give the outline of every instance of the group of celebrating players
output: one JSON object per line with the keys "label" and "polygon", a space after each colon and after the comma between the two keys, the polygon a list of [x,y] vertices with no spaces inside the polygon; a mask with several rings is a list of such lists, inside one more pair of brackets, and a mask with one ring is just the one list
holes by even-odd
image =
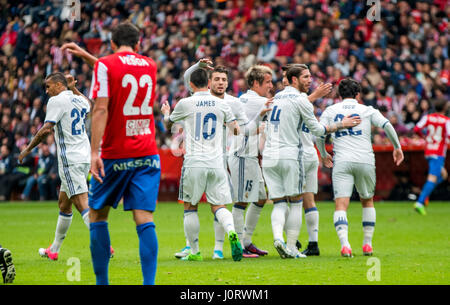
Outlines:
{"label": "group of celebrating players", "polygon": [[[371,141],[371,125],[382,128],[394,146],[393,158],[397,167],[403,160],[403,153],[394,128],[379,111],[358,102],[361,86],[351,78],[340,81],[338,92],[343,101],[327,108],[318,121],[314,114],[312,102],[329,94],[332,89],[331,84],[322,84],[308,96],[312,73],[304,64],[291,64],[283,68],[283,90],[271,97],[272,69],[262,65],[253,66],[245,73],[249,90],[238,98],[228,95],[228,70],[224,67],[214,67],[210,59],[203,59],[185,72],[184,80],[192,95],[179,101],[172,111],[167,101],[160,107],[167,124],[178,122],[183,125],[185,153],[179,188],[179,198],[184,204],[184,229],[187,245],[175,257],[189,261],[200,261],[198,203],[204,193],[214,215],[215,248],[212,259],[222,259],[225,233],[230,241],[232,258],[236,261],[267,255],[267,251],[259,249],[252,241],[252,236],[265,203],[270,199],[273,203],[271,218],[274,246],[281,258],[304,258],[311,255],[320,255],[318,244],[319,215],[314,199],[318,189],[317,175],[319,159],[313,140],[313,135],[324,166],[333,168],[332,178],[336,207],[333,220],[340,243],[342,256],[352,256],[352,249],[348,241],[348,222],[346,213],[354,185],[362,201],[363,255],[373,255],[372,240],[376,218],[373,198],[375,187],[375,162]],[[153,112],[156,78],[156,64],[152,59],[138,54],[139,30],[130,23],[122,23],[113,31],[111,45],[114,54],[98,59],[72,42],[61,47],[82,58],[94,68],[90,97],[86,98],[76,88],[76,80],[71,76],[56,72],[46,77],[46,92],[50,96],[44,125],[19,157],[21,161],[54,129],[58,152],[59,171],[62,183],[58,202],[60,211],[53,243],[46,249],[40,249],[41,255],[55,261],[72,219],[72,203],[78,209],[90,231],[90,250],[97,284],[109,284],[108,265],[114,252],[111,246],[107,221],[110,207],[116,208],[123,197],[124,210],[132,210],[139,241],[139,252],[144,284],[154,284],[157,264],[158,244],[153,217],[157,199],[160,177],[160,162],[156,145]],[[309,238],[308,247],[301,253],[299,239],[303,208]],[[326,151],[325,142],[328,135],[332,137],[334,158]],[[91,140],[87,135],[84,120],[91,113]],[[86,182],[89,171],[93,176],[89,189]],[[234,202],[231,213],[225,206]]]}
{"label": "group of celebrating players", "polygon": [[[375,167],[370,135],[372,124],[384,128],[394,145],[394,161],[399,165],[403,159],[403,154],[395,131],[387,119],[377,110],[360,104],[355,99],[360,91],[359,84],[350,79],[340,82],[339,93],[344,100],[337,109],[332,107],[323,114],[322,124],[316,119],[311,102],[330,93],[332,85],[324,84],[307,97],[311,81],[311,75],[306,65],[292,64],[284,68],[284,90],[269,98],[272,87],[272,70],[265,66],[252,66],[246,74],[246,79],[249,90],[237,99],[225,93],[228,83],[228,73],[225,67],[212,68],[209,59],[203,59],[185,72],[185,81],[193,93],[191,97],[180,100],[170,115],[170,106],[166,103],[161,107],[166,121],[175,122],[182,121],[185,134],[185,153],[180,184],[179,200],[185,203],[184,227],[187,246],[174,256],[186,260],[203,260],[198,246],[199,224],[196,206],[204,191],[215,217],[215,240],[213,259],[222,259],[223,229],[227,232],[230,239],[233,259],[239,260],[243,257],[256,257],[266,255],[267,251],[259,249],[252,243],[252,235],[265,202],[270,199],[274,205],[271,216],[274,246],[282,258],[303,258],[309,255],[319,255],[318,238],[319,215],[313,198],[318,188],[317,174],[319,162],[311,135],[318,137],[318,148],[326,167],[334,166],[332,159],[325,149],[325,136],[330,133],[335,137],[336,159],[341,168],[333,173],[336,198],[335,226],[342,245],[341,252],[342,256],[352,256],[348,240],[346,211],[353,189],[354,179],[363,204],[363,226],[365,234],[362,251],[366,255],[372,255],[372,239],[375,222],[375,211],[373,203],[375,184]],[[302,206],[304,207],[309,237],[307,249],[300,253],[298,238],[302,222]],[[225,208],[224,203],[235,202],[231,213]],[[346,135],[350,135],[342,145],[339,138]],[[341,156],[341,146],[345,146],[346,153]],[[260,150],[262,154],[261,167],[258,157]],[[211,70],[208,83],[207,70]],[[244,218],[244,211],[249,204],[248,210]],[[228,132],[219,126],[227,126]],[[236,242],[236,233],[241,243]],[[359,124],[360,129],[352,129]]]}

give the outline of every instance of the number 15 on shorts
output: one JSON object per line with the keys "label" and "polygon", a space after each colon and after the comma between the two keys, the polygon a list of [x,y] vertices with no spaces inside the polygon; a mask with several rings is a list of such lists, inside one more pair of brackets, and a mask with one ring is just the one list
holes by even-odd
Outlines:
{"label": "number 15 on shorts", "polygon": [[245,191],[250,192],[251,192],[252,188],[252,186],[253,180],[247,180],[246,182]]}

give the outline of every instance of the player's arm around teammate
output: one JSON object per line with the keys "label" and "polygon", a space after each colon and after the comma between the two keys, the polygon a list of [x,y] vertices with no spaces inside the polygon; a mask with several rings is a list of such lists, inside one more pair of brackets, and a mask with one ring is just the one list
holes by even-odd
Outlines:
{"label": "player's arm around teammate", "polygon": [[[224,205],[231,203],[231,194],[225,169],[223,165],[223,141],[223,124],[227,123],[228,127],[239,133],[239,128],[229,106],[208,92],[208,77],[205,69],[198,69],[193,72],[190,78],[190,86],[193,90],[194,94],[190,97],[180,100],[170,115],[170,108],[167,102],[162,105],[161,110],[165,117],[169,117],[171,122],[185,121],[186,129],[186,139],[187,143],[180,184],[179,200],[183,200],[185,209],[184,220],[184,230],[192,252],[181,260],[193,260],[198,261],[203,259],[199,250],[198,233],[199,235],[198,202],[204,192],[208,200],[211,205],[211,210],[228,235],[231,245],[233,260],[240,260],[242,256],[242,248],[234,228],[233,217]],[[213,127],[209,129],[210,121]],[[209,152],[206,156],[205,151]]]}

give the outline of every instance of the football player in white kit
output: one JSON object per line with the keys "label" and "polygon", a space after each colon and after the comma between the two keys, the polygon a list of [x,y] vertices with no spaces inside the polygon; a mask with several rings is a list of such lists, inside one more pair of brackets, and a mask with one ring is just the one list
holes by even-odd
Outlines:
{"label": "football player in white kit", "polygon": [[[275,95],[272,108],[266,128],[266,140],[263,155],[262,167],[270,198],[274,203],[271,217],[274,240],[274,246],[282,258],[297,258],[306,256],[300,253],[296,247],[296,242],[300,231],[302,215],[302,205],[301,196],[304,192],[304,182],[305,178],[302,151],[302,143],[300,139],[301,127],[303,122],[314,136],[322,136],[340,129],[356,126],[360,121],[359,117],[345,117],[342,121],[326,125],[320,124],[315,117],[313,106],[304,93],[308,92],[311,81],[311,75],[307,65],[298,65],[292,66],[285,72],[290,85]],[[286,235],[288,244],[284,243],[283,232],[286,225]],[[325,152],[321,151],[321,156],[326,156],[326,161],[332,158]],[[291,208],[287,213],[289,203]]]}
{"label": "football player in white kit", "polygon": [[72,203],[81,214],[86,225],[89,229],[88,185],[87,180],[90,168],[90,144],[85,125],[85,120],[92,107],[90,101],[77,90],[75,86],[76,82],[72,76],[65,77],[61,72],[55,72],[45,78],[46,93],[50,96],[47,106],[47,111],[44,124],[26,148],[19,154],[19,163],[31,152],[33,148],[46,139],[47,135],[54,129],[58,155],[58,167],[61,185],[58,203],[60,211],[53,243],[47,249],[39,248],[39,254],[52,260],[57,260],[60,248],[72,221]]}
{"label": "football player in white kit", "polygon": [[[306,249],[301,253],[307,256],[316,256],[320,255],[320,251],[318,245],[319,215],[314,199],[314,195],[318,193],[318,175],[319,159],[314,144],[313,137],[304,122],[301,128],[300,138],[302,143],[305,177],[305,191],[302,197],[303,201],[303,207],[305,215],[305,220],[309,238],[308,245]],[[312,103],[317,99],[328,95],[331,91],[333,85],[324,83],[319,85],[313,93],[308,96],[308,100]],[[285,75],[288,68],[296,64],[291,64],[282,67],[283,73],[283,77],[282,82],[284,87],[289,86],[289,83]],[[297,243],[297,248],[301,248],[301,243]],[[301,94],[307,94],[302,92]]]}
{"label": "football player in white kit", "polygon": [[[330,124],[341,121],[345,117],[354,115],[361,117],[361,124],[355,128],[338,131],[332,134],[334,152],[333,161],[328,160],[324,163],[328,168],[333,166],[332,179],[336,207],[333,220],[341,245],[341,255],[345,257],[352,257],[352,250],[348,238],[348,227],[347,212],[354,185],[359,194],[362,205],[362,222],[364,237],[362,250],[364,255],[373,255],[372,240],[376,218],[376,214],[373,202],[376,181],[375,170],[375,159],[371,139],[371,129],[373,125],[383,129],[394,147],[393,155],[394,163],[398,166],[403,160],[404,156],[395,130],[389,121],[377,110],[372,107],[359,103],[361,87],[357,81],[348,78],[341,81],[338,88],[339,94],[343,101],[328,107],[321,116],[320,121],[324,124]],[[317,144],[320,151],[325,148],[324,138],[317,138]]]}
{"label": "football player in white kit", "polygon": [[[187,88],[192,92],[192,89],[189,84],[190,74],[201,67],[210,70],[209,79],[210,93],[214,96],[220,98],[229,105],[235,118],[240,128],[241,133],[254,134],[256,131],[259,122],[262,118],[270,109],[266,108],[262,109],[259,116],[250,121],[247,116],[242,104],[239,99],[230,95],[225,92],[228,86],[228,81],[229,71],[224,67],[219,66],[215,67],[212,67],[212,61],[206,58],[204,58],[188,69],[186,71],[184,75],[184,81]],[[223,245],[225,232],[222,226],[218,223],[217,219],[214,219],[215,243],[213,255],[213,259],[223,259]],[[227,168],[226,161],[228,157],[229,146],[230,146],[235,136],[224,125],[224,162],[224,168]],[[188,240],[186,240],[186,246],[179,252],[175,254],[175,257],[180,258],[189,254],[190,248]],[[256,254],[250,253],[244,249],[243,256],[245,258],[254,258],[259,256]],[[240,231],[235,222],[235,227],[238,233],[239,238],[241,239]]]}
{"label": "football player in white kit", "polygon": [[224,167],[223,140],[223,127],[225,123],[235,134],[239,133],[239,127],[229,106],[221,99],[211,95],[208,89],[208,76],[205,69],[196,69],[190,76],[190,85],[194,93],[191,97],[180,99],[169,118],[170,108],[167,102],[161,108],[164,117],[172,122],[184,121],[184,131],[186,135],[185,144],[186,152],[184,159],[180,183],[179,200],[183,201],[185,209],[184,220],[184,230],[190,246],[190,254],[181,259],[198,261],[203,259],[199,250],[198,236],[199,234],[198,203],[205,192],[207,200],[211,205],[211,210],[228,235],[231,247],[233,260],[238,261],[242,259],[242,247],[235,229],[231,212],[226,209],[225,204],[232,204],[231,191],[227,173]]}
{"label": "football player in white kit", "polygon": [[[259,133],[245,134],[241,134],[233,140],[229,154],[228,162],[233,186],[234,204],[232,211],[236,226],[236,230],[242,237],[244,249],[248,255],[252,253],[261,256],[268,255],[267,251],[259,249],[252,243],[252,236],[260,216],[263,207],[267,199],[265,184],[258,157],[260,143]],[[250,89],[239,98],[244,107],[247,116],[250,120],[259,116],[262,109],[266,108],[270,91],[273,87],[272,80],[272,71],[269,67],[261,65],[257,65],[250,68],[246,73],[245,77],[247,85]],[[249,205],[245,218],[244,224],[244,215],[245,209]]]}

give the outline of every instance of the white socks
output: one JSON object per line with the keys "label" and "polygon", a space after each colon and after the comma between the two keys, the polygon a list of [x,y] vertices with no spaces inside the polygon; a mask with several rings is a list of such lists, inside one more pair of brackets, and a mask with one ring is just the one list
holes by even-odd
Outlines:
{"label": "white socks", "polygon": [[362,221],[364,238],[363,241],[363,245],[367,244],[372,245],[372,238],[374,233],[374,229],[376,220],[376,212],[374,207],[369,207],[371,208],[363,208],[362,211]]}
{"label": "white socks", "polygon": [[[374,229],[376,220],[376,212],[374,206],[369,208],[362,208],[362,221],[364,238],[363,241],[363,245],[367,244],[372,245],[372,238],[374,233]],[[351,248],[348,239],[348,224],[347,215],[346,211],[340,210],[334,211],[334,223],[338,237],[341,243],[341,247],[346,246]]]}
{"label": "white socks", "polygon": [[185,234],[191,248],[191,253],[196,255],[199,251],[199,236],[200,224],[198,214],[198,212],[194,210],[185,210],[184,219],[184,228]]}
{"label": "white socks", "polygon": [[284,201],[279,201],[275,203],[271,214],[271,221],[274,240],[278,239],[282,241],[284,241],[283,234],[283,230],[285,225],[286,217],[286,212],[288,208],[287,202],[283,200]]}
{"label": "white socks", "polygon": [[64,214],[60,212],[58,218],[55,234],[55,237],[50,249],[50,251],[54,253],[58,253],[72,221],[73,214]]}
{"label": "white socks", "polygon": [[245,207],[240,206],[235,204],[232,208],[232,215],[235,229],[242,244],[243,239],[244,227],[244,221]]}
{"label": "white socks", "polygon": [[312,207],[314,208],[306,209],[305,212],[305,220],[308,234],[309,238],[309,242],[318,242],[319,219],[319,213],[316,207]]}
{"label": "white socks", "polygon": [[347,215],[346,211],[342,210],[335,210],[333,219],[336,231],[341,244],[341,248],[345,246],[351,248],[348,239],[348,224]]}
{"label": "white socks", "polygon": [[225,234],[225,231],[223,227],[217,220],[218,219],[214,219],[213,223],[215,235],[215,242],[214,251],[218,250],[219,251],[223,251],[223,247]]}
{"label": "white socks", "polygon": [[258,205],[255,203],[250,203],[248,207],[245,219],[245,224],[243,238],[243,243],[244,247],[245,247],[249,246],[252,242],[252,236],[258,222],[263,206]]}
{"label": "white socks", "polygon": [[302,223],[302,200],[295,202],[290,202],[290,209],[289,214],[286,220],[285,228],[286,232],[286,241],[287,247],[293,251],[297,249],[296,244],[300,231]]}
{"label": "white socks", "polygon": [[220,208],[215,212],[215,216],[218,221],[223,227],[226,233],[229,234],[230,232],[235,230],[235,228],[233,220],[233,216],[231,212],[228,209],[224,208]]}

